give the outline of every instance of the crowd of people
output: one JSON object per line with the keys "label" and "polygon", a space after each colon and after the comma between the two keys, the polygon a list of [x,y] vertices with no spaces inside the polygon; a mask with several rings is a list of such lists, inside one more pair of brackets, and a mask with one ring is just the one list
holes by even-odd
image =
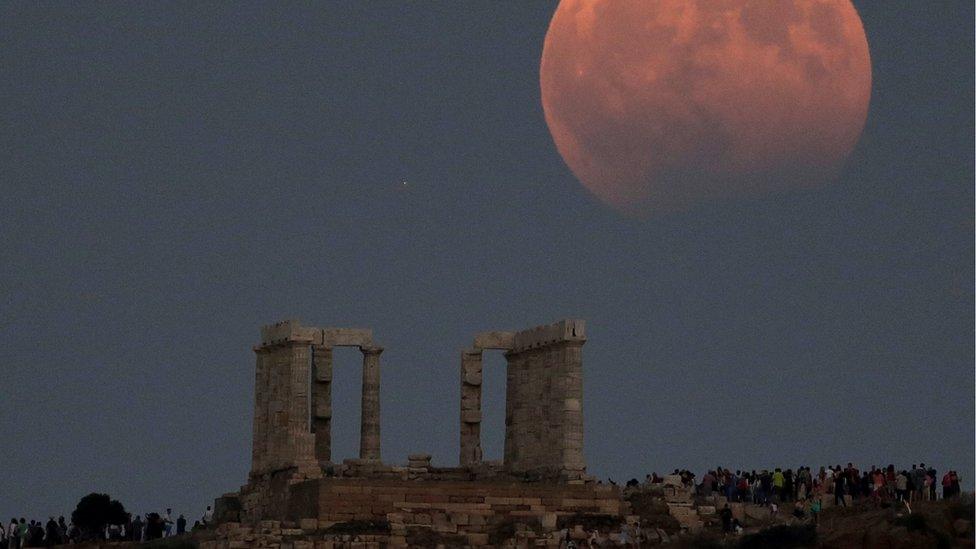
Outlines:
{"label": "crowd of people", "polygon": [[98,532],[87,532],[82,528],[70,521],[66,522],[64,515],[55,520],[52,515],[45,524],[40,521],[13,518],[6,526],[0,520],[0,549],[20,549],[28,547],[50,547],[56,545],[78,543],[82,541],[90,541],[96,538],[114,541],[149,541],[165,537],[180,536],[199,528],[205,527],[213,522],[213,511],[209,505],[203,516],[188,530],[186,517],[181,514],[174,520],[172,509],[168,509],[163,513],[149,512],[143,516],[128,514],[125,522],[118,524],[106,524],[103,530]]}
{"label": "crowd of people", "polygon": [[[815,524],[825,499],[830,498],[836,506],[845,506],[867,503],[903,502],[908,505],[918,501],[934,501],[938,499],[941,485],[941,499],[956,499],[961,495],[960,478],[955,470],[946,471],[940,478],[936,469],[921,463],[900,470],[891,464],[883,468],[873,466],[861,472],[852,462],[845,467],[839,465],[822,467],[815,473],[810,467],[802,466],[795,470],[779,468],[745,471],[719,467],[706,471],[699,480],[691,471],[675,469],[672,473],[689,492],[704,499],[719,494],[727,501],[717,510],[725,533],[742,533],[742,524],[735,518],[727,502],[741,502],[770,507],[774,515],[782,504],[792,504],[791,515],[799,519],[811,519]],[[621,539],[641,539],[640,523],[624,526]],[[664,484],[667,480],[655,472],[645,477],[644,485]],[[641,489],[641,483],[635,478],[626,483],[627,489]]]}
{"label": "crowd of people", "polygon": [[[862,472],[851,462],[846,467],[836,466],[821,467],[815,473],[810,467],[802,466],[796,470],[777,468],[771,470],[733,471],[722,467],[707,471],[698,482],[694,474],[686,470],[675,470],[673,474],[680,476],[685,486],[694,486],[696,494],[707,497],[718,493],[733,502],[747,502],[762,505],[832,497],[836,505],[846,505],[852,502],[868,500],[877,501],[902,501],[909,502],[938,499],[941,485],[941,497],[947,499],[960,495],[960,477],[954,469],[939,477],[937,470],[922,463],[913,465],[910,469],[897,469],[891,464],[884,468],[873,466]],[[664,482],[655,473],[647,476],[647,483]]]}

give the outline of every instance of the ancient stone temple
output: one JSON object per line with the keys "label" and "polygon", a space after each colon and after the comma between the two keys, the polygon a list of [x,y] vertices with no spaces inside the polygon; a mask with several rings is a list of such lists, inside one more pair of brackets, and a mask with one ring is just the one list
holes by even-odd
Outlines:
{"label": "ancient stone temple", "polygon": [[483,460],[480,440],[482,363],[483,350],[504,350],[507,361],[504,468],[508,473],[531,473],[545,478],[580,479],[584,476],[582,397],[582,347],[586,340],[583,320],[566,320],[552,324],[518,332],[488,332],[476,335],[472,348],[461,352],[460,465],[471,467]]}
{"label": "ancient stone temple", "polygon": [[[478,334],[460,357],[460,462],[457,466],[434,467],[428,454],[409,455],[402,465],[381,460],[380,358],[383,348],[375,344],[371,329],[307,327],[294,320],[264,326],[256,352],[252,463],[247,485],[216,500],[217,519],[251,533],[257,525],[274,523],[307,541],[331,540],[329,532],[346,524],[383,524],[386,529],[376,534],[381,545],[404,546],[421,530],[437,536],[451,536],[455,545],[488,546],[490,532],[507,530],[509,524],[531,522],[542,530],[553,532],[561,519],[591,514],[616,521],[624,512],[617,487],[600,485],[587,475],[583,454],[582,348],[586,340],[583,320],[566,320],[521,331],[495,331]],[[362,401],[359,458],[335,460],[331,449],[333,348],[341,346],[358,347],[362,354]],[[505,449],[503,462],[484,462],[481,450],[481,393],[484,351],[502,350],[506,359]]]}

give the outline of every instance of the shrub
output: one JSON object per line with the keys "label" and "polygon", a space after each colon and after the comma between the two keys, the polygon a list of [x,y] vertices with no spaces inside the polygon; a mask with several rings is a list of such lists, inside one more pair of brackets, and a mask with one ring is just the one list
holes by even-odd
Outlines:
{"label": "shrub", "polygon": [[910,532],[925,532],[929,530],[926,518],[924,515],[916,513],[899,517],[893,522],[899,526],[904,526]]}
{"label": "shrub", "polygon": [[127,514],[123,505],[106,494],[91,493],[81,498],[71,516],[73,522],[79,529],[83,539],[92,539],[96,537],[100,537],[106,526],[110,524],[125,524],[127,520]]}

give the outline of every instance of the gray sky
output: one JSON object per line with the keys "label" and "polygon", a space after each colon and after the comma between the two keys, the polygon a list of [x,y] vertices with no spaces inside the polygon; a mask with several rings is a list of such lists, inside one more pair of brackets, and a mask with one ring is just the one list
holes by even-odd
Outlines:
{"label": "gray sky", "polygon": [[[591,473],[623,479],[665,469],[847,463],[908,466],[919,460],[960,471],[969,490],[974,476],[973,8],[971,3],[857,2],[871,49],[874,85],[867,126],[845,172],[834,186],[715,204],[642,221],[623,217],[583,190],[553,147],[539,101],[538,62],[553,3],[80,3],[6,2],[0,6],[0,339],[4,354],[0,392],[0,517],[66,515],[88,491],[106,491],[137,513],[169,507],[194,519],[213,498],[244,483],[249,466],[253,354],[260,324],[296,316],[316,326],[370,326],[383,346],[383,456],[402,463],[409,452],[431,451],[437,464],[456,465],[459,351],[478,330],[520,328],[568,317],[586,318],[590,338],[584,350],[586,453]],[[360,355],[349,350],[336,358],[336,457],[354,457],[358,441]],[[486,385],[486,458],[502,457],[504,358],[490,356]]]}

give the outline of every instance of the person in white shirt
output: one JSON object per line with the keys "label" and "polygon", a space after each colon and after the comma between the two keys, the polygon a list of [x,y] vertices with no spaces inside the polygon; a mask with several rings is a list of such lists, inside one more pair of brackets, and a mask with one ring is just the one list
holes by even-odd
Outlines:
{"label": "person in white shirt", "polygon": [[172,534],[173,519],[172,521],[171,514],[172,510],[168,507],[166,511],[162,518],[164,530],[164,537],[170,537]]}
{"label": "person in white shirt", "polygon": [[214,513],[210,506],[207,506],[206,510],[202,518],[202,521],[205,526],[209,526],[213,520]]}

